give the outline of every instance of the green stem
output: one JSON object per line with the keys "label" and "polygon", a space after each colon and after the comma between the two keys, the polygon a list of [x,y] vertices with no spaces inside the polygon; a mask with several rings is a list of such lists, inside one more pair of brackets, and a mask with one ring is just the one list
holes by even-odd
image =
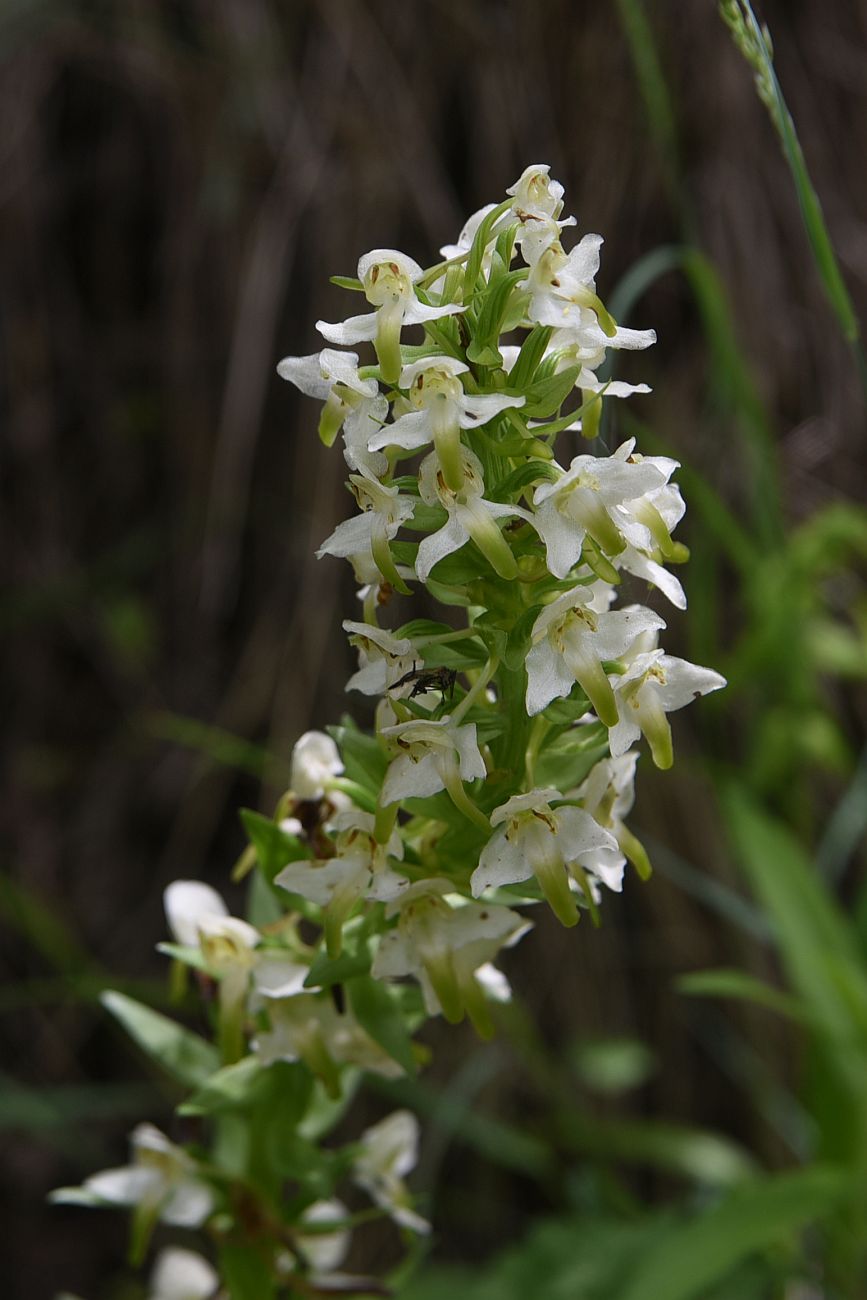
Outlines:
{"label": "green stem", "polygon": [[491,656],[474,683],[471,688],[457,706],[451,715],[452,722],[457,725],[472,707],[483,693],[496,672],[499,665],[499,660],[497,656]]}
{"label": "green stem", "polygon": [[538,715],[534,720],[527,745],[525,759],[525,770],[528,787],[532,788],[535,784],[534,779],[535,764],[542,744],[551,724],[542,715]]}

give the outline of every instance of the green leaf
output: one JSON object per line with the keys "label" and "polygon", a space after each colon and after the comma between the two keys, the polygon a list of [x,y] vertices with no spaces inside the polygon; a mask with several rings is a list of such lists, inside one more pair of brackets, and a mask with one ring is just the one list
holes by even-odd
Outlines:
{"label": "green leaf", "polygon": [[215,1047],[196,1034],[169,1018],[116,991],[108,990],[101,995],[100,1002],[119,1022],[139,1046],[170,1075],[186,1086],[194,1087],[201,1084],[219,1068],[219,1056]]}
{"label": "green leaf", "polygon": [[194,947],[177,944],[169,941],[162,941],[156,945],[157,951],[185,965],[208,974],[209,969],[200,947]]}
{"label": "green leaf", "polygon": [[380,791],[389,762],[374,737],[361,732],[350,718],[346,717],[341,725],[326,728],[338,746],[345,768],[346,776],[375,795]]}
{"label": "green leaf", "polygon": [[541,605],[534,605],[527,608],[516,621],[509,634],[506,648],[503,656],[507,667],[515,672],[523,666],[530,648],[532,629],[541,609]]}
{"label": "green leaf", "polygon": [[305,1116],[298,1125],[298,1132],[301,1137],[312,1142],[317,1141],[332,1129],[342,1117],[354,1098],[360,1084],[362,1075],[360,1070],[345,1067],[341,1074],[341,1093],[339,1097],[330,1097],[320,1080],[314,1080],[312,1092]]}
{"label": "green leaf", "polygon": [[341,983],[356,976],[369,973],[372,959],[369,941],[363,940],[351,949],[347,943],[347,931],[348,927],[344,927],[344,948],[339,957],[331,960],[323,949],[314,960],[305,981],[305,986],[309,988],[320,987],[325,988]]}
{"label": "green leaf", "polygon": [[495,248],[495,256],[506,269],[511,263],[518,227],[516,223],[512,223],[503,230],[498,237]]}
{"label": "green leaf", "polygon": [[271,1270],[264,1255],[253,1247],[244,1247],[233,1245],[223,1245],[219,1252],[219,1272],[228,1289],[231,1300],[273,1300],[275,1293]]}
{"label": "green leaf", "polygon": [[263,1068],[258,1057],[250,1055],[242,1060],[217,1070],[189,1099],[178,1107],[178,1114],[193,1116],[209,1114],[244,1105],[252,1094],[257,1077]]}
{"label": "green leaf", "polygon": [[849,1189],[849,1181],[839,1169],[817,1165],[808,1169],[764,1178],[735,1189],[725,1199],[687,1224],[671,1230],[639,1260],[631,1283],[619,1293],[618,1300],[702,1300],[711,1286],[722,1281],[737,1265],[756,1252],[774,1249],[812,1223],[831,1214]]}
{"label": "green leaf", "polygon": [[543,358],[552,334],[552,326],[536,325],[526,336],[522,344],[517,358],[509,374],[509,385],[520,392],[524,392],[530,385]]}
{"label": "green leaf", "polygon": [[501,481],[491,485],[489,493],[490,498],[501,502],[514,501],[526,487],[545,482],[555,482],[560,476],[561,471],[550,461],[534,458],[526,460]]}
{"label": "green leaf", "polygon": [[310,851],[297,837],[286,832],[274,821],[250,809],[240,809],[240,817],[249,839],[255,850],[260,869],[268,881],[272,881],[277,872],[290,862],[310,858]]}
{"label": "green leaf", "polygon": [[381,1047],[411,1075],[415,1074],[416,1068],[411,1039],[405,1025],[400,998],[388,985],[368,977],[364,976],[350,980],[346,986],[352,1011],[361,1025]]}
{"label": "green leaf", "polygon": [[447,794],[443,792],[426,798],[409,799],[402,801],[402,806],[414,816],[418,816],[445,823],[459,829],[465,828],[467,824],[464,814],[460,812]]}
{"label": "green leaf", "polygon": [[428,591],[432,598],[442,605],[467,608],[476,603],[466,590],[458,586],[454,587],[444,582],[439,582],[434,576],[429,575],[426,585]]}
{"label": "green leaf", "polygon": [[509,719],[498,711],[477,708],[472,709],[466,717],[466,721],[475,722],[479,744],[488,743],[508,730],[510,726]]}
{"label": "green leaf", "polygon": [[434,565],[432,572],[437,582],[457,587],[464,587],[469,583],[490,572],[487,561],[483,559],[475,546],[469,541],[458,550],[446,556]]}
{"label": "green leaf", "polygon": [[246,919],[258,929],[263,930],[272,925],[278,924],[285,916],[285,896],[281,894],[279,900],[277,896],[279,891],[268,882],[262,872],[255,871],[250,874],[247,896]]}
{"label": "green leaf", "polygon": [[682,993],[693,996],[716,996],[746,1000],[802,1022],[806,1018],[803,1004],[797,999],[787,995],[743,971],[732,969],[718,969],[693,972],[682,976],[675,982]]}
{"label": "green leaf", "polygon": [[109,1203],[84,1187],[74,1186],[55,1188],[48,1193],[48,1200],[50,1204],[71,1205],[89,1208],[105,1208]]}
{"label": "green leaf", "polygon": [[489,652],[501,658],[505,655],[508,638],[508,629],[500,624],[499,615],[486,611],[475,620],[474,627],[482,637]]}
{"label": "green leaf", "polygon": [[409,621],[397,628],[394,634],[397,638],[408,638],[415,641],[425,638],[442,636],[454,634],[455,629],[447,624],[424,618],[418,618]]}
{"label": "green leaf", "polygon": [[[555,736],[545,744],[535,765],[534,779],[537,785],[551,785],[564,790],[580,785],[595,765],[608,754],[607,732],[603,727],[595,725],[572,729]],[[588,706],[585,699],[585,712]]]}
{"label": "green leaf", "polygon": [[444,508],[419,501],[414,508],[412,516],[402,521],[402,526],[414,532],[421,532],[426,534],[436,532],[444,526],[448,517]]}
{"label": "green leaf", "polygon": [[507,199],[488,213],[481,222],[474,237],[467,259],[464,280],[464,304],[468,303],[475,293],[485,251],[490,240],[493,227],[499,219],[511,206],[511,200]]}
{"label": "green leaf", "polygon": [[766,815],[745,792],[732,785],[723,801],[738,858],[752,887],[771,916],[784,966],[812,1021],[832,1043],[837,1069],[856,1097],[863,1096],[863,1083],[867,1070],[867,978],[853,932],[796,839],[785,827]]}
{"label": "green leaf", "polygon": [[363,292],[363,286],[361,281],[355,277],[336,275],[329,277],[330,283],[345,289],[358,292]]}
{"label": "green leaf", "polygon": [[502,322],[507,310],[509,299],[515,286],[526,277],[526,270],[504,273],[489,287],[483,298],[481,309],[473,338],[467,349],[467,358],[474,363],[489,366],[502,366],[502,358],[496,345],[500,335]]}
{"label": "green leaf", "polygon": [[590,707],[587,697],[576,683],[568,697],[552,701],[546,708],[543,713],[544,718],[558,726],[566,726],[575,722],[587,713]]}
{"label": "green leaf", "polygon": [[526,402],[520,412],[525,419],[547,419],[556,413],[574,387],[580,371],[580,366],[572,366],[563,371],[534,382],[525,391]]}

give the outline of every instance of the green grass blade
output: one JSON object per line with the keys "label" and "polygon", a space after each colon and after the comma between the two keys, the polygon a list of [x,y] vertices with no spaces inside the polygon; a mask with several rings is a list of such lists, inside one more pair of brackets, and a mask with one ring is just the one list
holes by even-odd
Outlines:
{"label": "green grass blade", "polygon": [[848,1189],[848,1178],[837,1169],[817,1165],[810,1169],[769,1177],[734,1190],[724,1200],[686,1225],[671,1230],[640,1259],[634,1278],[621,1294],[618,1300],[701,1300],[711,1286],[723,1281],[741,1262],[758,1252],[773,1249],[795,1237],[806,1226],[831,1214]]}
{"label": "green grass blade", "polygon": [[816,265],[826,293],[844,336],[855,350],[862,381],[867,385],[867,365],[859,342],[860,332],[859,323],[836,256],[818,196],[809,174],[795,126],[774,69],[772,46],[767,28],[759,25],[749,0],[721,0],[720,11],[739,49],[754,72],[758,94],[768,111],[779,135],[795,187],[805,228]]}
{"label": "green grass blade", "polygon": [[663,166],[666,184],[672,199],[683,199],[680,169],[676,118],[665,75],[661,65],[651,27],[641,0],[617,0],[618,17],[629,47],[634,68],[646,109],[649,123]]}
{"label": "green grass blade", "polygon": [[680,992],[690,996],[731,998],[747,1001],[800,1022],[805,1019],[804,1009],[799,1000],[783,993],[743,971],[735,969],[717,969],[692,972],[680,977],[676,983]]}

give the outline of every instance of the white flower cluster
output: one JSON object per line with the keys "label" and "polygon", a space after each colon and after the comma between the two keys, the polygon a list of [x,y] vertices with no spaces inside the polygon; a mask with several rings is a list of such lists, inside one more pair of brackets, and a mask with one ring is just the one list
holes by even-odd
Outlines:
{"label": "white flower cluster", "polygon": [[[231,915],[221,896],[202,882],[175,881],[164,896],[171,941],[162,949],[195,974],[212,1007],[218,1050],[200,1040],[194,1058],[216,1063],[203,1092],[207,1105],[262,1119],[270,1102],[257,1082],[290,1074],[309,1088],[294,1177],[306,1189],[275,1228],[272,1276],[306,1278],[301,1290],[365,1291],[366,1281],[342,1274],[348,1211],[333,1195],[346,1177],[405,1230],[427,1232],[403,1180],[416,1160],[417,1123],[401,1110],[369,1129],[337,1165],[327,1152],[318,1163],[307,1133],[326,1134],[361,1071],[397,1077],[425,1054],[410,1038],[425,1014],[470,1020],[483,1037],[493,1032],[491,1004],[510,997],[509,983],[493,961],[532,927],[520,907],[545,899],[565,926],[575,925],[584,909],[596,917],[602,887],[619,892],[627,860],[645,878],[648,855],[627,825],[641,737],[660,769],[674,761],[668,714],[725,684],[719,674],[667,654],[657,643],[666,621],[644,604],[616,604],[623,581],[648,583],[683,610],[684,589],[669,567],[687,557],[671,533],[685,512],[671,458],[639,455],[631,438],[609,454],[578,453],[559,465],[554,450],[559,435],[597,437],[604,400],[649,390],[599,376],[609,349],[645,349],[656,335],[618,327],[595,291],[601,238],[590,233],[565,252],[562,186],[536,165],[527,169],[500,204],[482,208],[429,270],[396,250],[378,249],[359,259],[356,288],[373,310],[318,328],[332,348],[279,362],[280,375],[323,403],[318,432],[328,446],[342,430],[349,485],[360,512],[336,527],[317,552],[350,560],[360,586],[362,617],[343,623],[359,661],[347,687],[377,700],[373,736],[351,726],[303,735],[293,750],[289,787],[272,818],[244,814],[252,845],[238,865],[260,871],[258,925]],[[57,1198],[134,1206],[139,1224],[208,1225],[216,1235],[237,1230],[230,1174],[144,1124],[133,1132],[133,1163],[96,1175]],[[217,1276],[202,1257],[175,1248],[159,1257],[152,1282],[154,1300],[211,1295]],[[413,582],[466,619],[463,624],[419,619],[393,627],[385,616]],[[143,1033],[160,1046],[173,1040],[147,1011]],[[368,364],[340,347],[373,344]]]}
{"label": "white flower cluster", "polygon": [[[397,250],[376,250],[359,259],[358,281],[374,312],[317,328],[332,345],[373,341],[378,364],[359,367],[358,354],[332,351],[281,361],[280,373],[307,393],[325,400],[328,442],[342,426],[350,486],[362,513],[337,526],[317,552],[349,559],[363,584],[364,622],[345,622],[360,663],[348,688],[385,697],[377,716],[377,737],[390,759],[379,797],[380,807],[447,793],[459,810],[490,832],[469,882],[473,894],[534,878],[565,924],[578,920],[575,886],[592,905],[597,882],[619,889],[625,859],[646,864],[643,851],[612,810],[629,806],[636,756],[630,747],[644,734],[657,767],[674,761],[668,713],[725,684],[720,674],[668,655],[656,643],[665,620],[642,604],[613,608],[624,574],[649,583],[681,610],[686,604],[683,587],[667,564],[687,557],[671,536],[685,509],[670,457],[639,455],[631,438],[609,455],[578,454],[561,467],[552,446],[564,427],[595,434],[603,400],[649,389],[596,377],[609,348],[642,349],[655,342],[655,333],[618,328],[595,293],[601,236],[588,234],[568,254],[563,247],[563,188],[540,165],[528,167],[499,206],[489,205],[470,217],[456,244],[441,249],[445,261],[428,271]],[[465,787],[488,778],[493,760],[476,732],[486,710],[473,666],[463,668],[471,690],[445,715],[425,687],[446,681],[428,666],[449,634],[414,636],[380,626],[380,612],[414,578],[451,603],[469,606],[469,638],[497,611],[506,634],[520,622],[525,631],[525,717],[545,721],[553,704],[582,692],[587,706],[575,729],[596,721],[606,729],[608,753],[578,792],[518,783],[485,815]],[[343,915],[361,898],[383,901],[400,918],[422,888],[430,911],[449,883],[409,882],[400,872],[403,829],[384,817],[368,818],[363,833],[375,847],[359,857],[362,813],[334,825],[342,842],[353,824],[353,848],[323,862],[295,864],[285,879],[294,891]],[[401,333],[411,323],[427,326],[424,344],[409,345]],[[580,419],[559,412],[573,388],[581,393]],[[395,473],[402,461],[422,453],[412,475]],[[467,563],[451,571],[442,564],[459,551]],[[517,330],[527,333],[522,346],[501,341]],[[418,543],[398,540],[402,530],[425,534]],[[426,962],[428,999],[437,987]]]}

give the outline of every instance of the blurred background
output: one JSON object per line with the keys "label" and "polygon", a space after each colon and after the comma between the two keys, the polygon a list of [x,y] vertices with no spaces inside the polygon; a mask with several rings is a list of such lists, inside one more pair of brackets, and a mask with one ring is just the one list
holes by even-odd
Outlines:
{"label": "blurred background", "polygon": [[[342,457],[319,446],[316,407],[275,377],[279,357],[319,350],[315,319],[339,320],[357,307],[327,277],[353,273],[360,252],[390,245],[429,265],[477,206],[498,199],[529,162],[549,162],[583,231],[605,234],[599,291],[623,323],[658,330],[658,347],[624,363],[624,377],[655,389],[608,412],[608,445],[630,436],[685,463],[688,614],[670,616],[666,648],[726,672],[731,688],[675,720],[676,768],[660,775],[642,761],[634,828],[648,846],[657,874],[606,903],[603,929],[565,932],[549,917],[509,960],[519,1002],[494,1045],[433,1027],[436,1061],[417,1095],[429,1133],[416,1181],[436,1222],[435,1258],[457,1267],[489,1258],[549,1215],[702,1203],[748,1163],[787,1169],[852,1136],[822,1126],[835,1104],[804,1025],[750,1001],[687,996],[678,977],[723,966],[803,994],[786,929],[757,879],[771,855],[841,907],[854,962],[864,953],[863,835],[867,804],[867,539],[864,394],[857,361],[826,294],[778,134],[713,4],[491,0],[6,0],[0,7],[0,293],[4,735],[0,1113],[4,1296],[32,1300],[68,1288],[91,1300],[124,1295],[125,1218],[44,1205],[48,1189],[126,1159],[126,1133],[142,1117],[169,1126],[172,1099],[96,1003],[106,985],[166,1005],[161,890],[174,877],[203,877],[222,890],[244,842],[238,806],[272,811],[298,734],[366,706],[342,691],[352,661],[339,623],[356,608],[349,566],[312,553],[349,509]],[[766,0],[778,72],[858,315],[867,296],[867,6]],[[756,863],[751,816],[771,837]]]}

